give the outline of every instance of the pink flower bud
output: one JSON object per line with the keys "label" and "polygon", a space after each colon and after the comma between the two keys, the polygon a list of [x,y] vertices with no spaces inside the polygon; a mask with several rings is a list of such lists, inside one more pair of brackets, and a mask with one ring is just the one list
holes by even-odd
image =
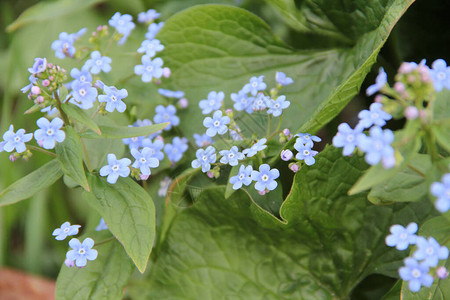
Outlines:
{"label": "pink flower bud", "polygon": [[162,136],[158,135],[155,139],[160,141],[164,143],[164,138]]}
{"label": "pink flower bud", "polygon": [[404,84],[401,82],[396,82],[394,85],[394,90],[395,90],[399,93],[403,93],[405,90],[406,89]]}
{"label": "pink flower bud", "polygon": [[140,179],[143,180],[147,180],[149,177],[149,175],[140,174]]}
{"label": "pink flower bud", "polygon": [[417,118],[418,118],[419,114],[419,110],[414,106],[410,106],[406,108],[404,112],[405,118],[409,120],[413,120]]}
{"label": "pink flower bud", "polygon": [[187,99],[185,98],[181,98],[180,100],[179,98],[178,104],[180,108],[184,109],[188,107],[189,103]]}
{"label": "pink flower bud", "polygon": [[378,94],[377,94],[374,99],[374,102],[378,103],[382,103],[383,96]]}
{"label": "pink flower bud", "polygon": [[50,85],[50,81],[47,79],[46,79],[42,81],[42,85],[46,87]]}
{"label": "pink flower bud", "polygon": [[281,155],[280,155],[282,160],[287,161],[291,160],[293,156],[293,154],[291,150],[287,149],[281,151]]}
{"label": "pink flower bud", "polygon": [[293,164],[288,167],[295,173],[297,173],[299,169],[299,167],[297,164]]}
{"label": "pink flower bud", "polygon": [[411,72],[416,68],[414,67],[417,67],[412,64],[407,62],[403,62],[405,63],[402,63],[398,71],[398,72],[402,74],[406,74]]}
{"label": "pink flower bud", "polygon": [[424,120],[427,118],[427,114],[426,110],[423,109],[419,111],[419,117]]}
{"label": "pink flower bud", "polygon": [[45,102],[44,101],[44,97],[43,96],[39,96],[37,97],[35,102],[38,104]]}
{"label": "pink flower bud", "polygon": [[290,131],[288,128],[284,128],[286,129],[283,129],[282,133],[286,136],[289,136],[291,132]]}
{"label": "pink flower bud", "polygon": [[13,162],[17,160],[17,157],[13,154],[12,153],[9,157],[9,159],[12,163]]}
{"label": "pink flower bud", "polygon": [[162,71],[163,71],[162,75],[164,76],[162,77],[169,78],[171,74],[171,71],[168,67],[164,67]]}
{"label": "pink flower bud", "polygon": [[155,83],[157,85],[159,85],[163,82],[160,80],[156,80]]}
{"label": "pink flower bud", "polygon": [[[49,63],[47,64],[48,68],[52,68],[53,66],[53,64],[51,63]],[[51,80],[52,80],[52,79],[51,78]]]}
{"label": "pink flower bud", "polygon": [[44,140],[38,140],[37,143],[40,147],[43,147]]}
{"label": "pink flower bud", "polygon": [[54,80],[54,76],[49,76],[49,80],[52,81]]}
{"label": "pink flower bud", "polygon": [[41,92],[40,88],[37,86],[33,86],[31,89],[31,93],[35,95],[39,95]]}
{"label": "pink flower bud", "polygon": [[64,262],[67,267],[74,267],[75,265],[75,261],[74,261],[67,259],[66,258],[65,262]]}
{"label": "pink flower bud", "polygon": [[443,279],[447,278],[448,274],[449,274],[447,270],[444,266],[440,266],[442,267],[439,267],[436,271],[437,276],[441,279]]}
{"label": "pink flower bud", "polygon": [[103,28],[103,26],[101,25],[99,25],[96,30],[99,31],[101,31]]}
{"label": "pink flower bud", "polygon": [[262,190],[264,191],[258,191],[259,195],[263,196],[264,195],[269,192],[266,190]]}
{"label": "pink flower bud", "polygon": [[234,111],[230,108],[228,108],[227,110],[226,108],[225,114],[229,115],[230,114]]}
{"label": "pink flower bud", "polygon": [[212,179],[213,177],[214,179],[214,175],[213,171],[208,171],[206,174],[208,177]]}

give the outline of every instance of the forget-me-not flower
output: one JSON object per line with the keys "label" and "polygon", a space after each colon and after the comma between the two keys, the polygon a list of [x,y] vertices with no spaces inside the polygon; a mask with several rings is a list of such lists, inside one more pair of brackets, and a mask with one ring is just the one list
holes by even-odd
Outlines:
{"label": "forget-me-not flower", "polygon": [[381,69],[380,67],[378,77],[377,75],[375,84],[372,85],[367,88],[366,92],[367,96],[370,96],[382,89],[386,84],[387,82],[387,75],[382,67]]}
{"label": "forget-me-not flower", "polygon": [[267,140],[266,138],[263,138],[259,140],[249,148],[243,150],[242,153],[246,155],[247,157],[251,157],[257,154],[257,152],[264,150],[264,149],[268,146],[264,144],[268,141]]}
{"label": "forget-me-not flower", "polygon": [[202,147],[202,148],[213,144],[213,142],[212,138],[205,134],[199,135],[201,134],[194,134],[193,136],[195,140],[195,142],[198,147]]}
{"label": "forget-me-not flower", "polygon": [[75,41],[74,35],[73,34],[69,34],[65,32],[63,32],[59,34],[59,39],[52,42],[51,47],[55,52],[55,56],[58,58],[63,59],[67,56],[72,57],[75,53],[76,49],[73,44]]}
{"label": "forget-me-not flower", "polygon": [[96,226],[95,230],[98,231],[107,230],[108,228],[108,227],[105,222],[103,218],[101,218],[98,225]]}
{"label": "forget-me-not flower", "polygon": [[197,168],[201,167],[204,173],[210,170],[211,166],[211,164],[216,162],[216,152],[215,154],[216,149],[212,146],[208,146],[205,150],[203,149],[198,149],[196,152],[196,159],[192,161],[191,165],[193,168]]}
{"label": "forget-me-not flower", "polygon": [[151,168],[155,168],[159,166],[159,161],[157,158],[153,157],[154,153],[154,150],[150,148],[145,147],[140,151],[136,149],[131,149],[131,155],[135,158],[135,162],[133,163],[132,167],[137,168],[139,168],[141,173],[144,175],[150,175],[151,173],[150,167]]}
{"label": "forget-me-not flower", "polygon": [[394,247],[398,250],[405,250],[411,245],[415,244],[417,239],[416,233],[418,229],[417,223],[412,222],[407,225],[406,228],[398,224],[390,226],[390,230],[391,234],[386,237],[385,242],[387,246]]}
{"label": "forget-me-not flower", "polygon": [[341,123],[338,127],[338,133],[334,136],[332,140],[333,146],[338,148],[343,147],[343,155],[348,156],[352,154],[355,148],[358,144],[358,136],[363,135],[362,130],[363,132],[363,126],[357,126],[353,129],[346,123]]}
{"label": "forget-me-not flower", "polygon": [[236,190],[242,187],[242,185],[243,185],[247,186],[251,184],[252,180],[251,174],[252,174],[253,169],[251,165],[247,166],[241,165],[239,169],[239,171],[237,175],[230,178],[229,182],[233,185],[233,189]]}
{"label": "forget-me-not flower", "polygon": [[370,136],[363,135],[358,135],[357,139],[359,148],[366,153],[365,158],[366,162],[371,165],[374,165],[381,161],[382,161],[384,167],[386,168],[393,167],[392,160],[393,158],[395,162],[394,150],[391,145],[394,140],[394,135],[392,131],[388,129],[382,130],[379,126],[374,126],[369,130]]}
{"label": "forget-me-not flower", "polygon": [[399,269],[399,274],[402,280],[408,281],[408,286],[411,291],[416,292],[420,290],[421,286],[430,287],[433,282],[433,278],[429,273],[429,268],[426,264],[417,262],[414,258],[409,257],[404,260],[405,265]]}
{"label": "forget-me-not flower", "polygon": [[88,67],[87,66],[83,66],[80,70],[76,68],[73,68],[70,73],[71,77],[80,82],[87,82],[91,83],[93,79]]}
{"label": "forget-me-not flower", "polygon": [[110,72],[111,71],[111,67],[110,65],[112,61],[110,57],[104,56],[102,56],[100,52],[96,50],[91,53],[91,58],[86,61],[84,66],[85,66],[89,69],[92,74],[98,74],[102,71],[106,73]]}
{"label": "forget-me-not flower", "polygon": [[436,59],[432,64],[432,68],[430,71],[431,79],[432,77],[434,87],[437,92],[441,91],[445,86],[446,89],[450,89],[450,67],[448,67],[446,61],[442,59]]}
{"label": "forget-me-not flower", "polygon": [[300,133],[296,134],[297,137],[296,142],[304,145],[304,146],[312,148],[314,146],[314,142],[321,142],[321,138],[320,138],[317,136],[312,136],[311,134],[307,133]]}
{"label": "forget-me-not flower", "polygon": [[219,111],[214,112],[213,117],[206,117],[203,122],[203,124],[207,129],[206,134],[211,137],[213,137],[217,134],[222,135],[226,133],[228,129],[227,124],[231,123],[230,122],[230,118],[227,116],[222,116],[222,111],[217,110]]}
{"label": "forget-me-not flower", "polygon": [[152,40],[145,40],[141,43],[141,47],[137,49],[137,52],[140,53],[144,53],[149,56],[153,58],[156,54],[156,52],[159,52],[163,50],[164,49],[164,45],[162,45],[158,39],[154,39]]}
{"label": "forget-me-not flower", "polygon": [[147,148],[151,157],[153,157],[159,160],[159,161],[163,160],[164,156],[164,154],[162,151],[163,147],[164,149],[164,144],[161,140],[157,139],[156,138],[153,142],[150,138],[146,138],[142,140],[141,146]]}
{"label": "forget-me-not flower", "polygon": [[71,93],[72,97],[69,102],[76,105],[81,108],[86,110],[92,108],[95,101],[96,101],[98,93],[97,89],[93,87],[90,82],[83,82],[76,80],[72,82],[72,91]]}
{"label": "forget-me-not flower", "polygon": [[67,252],[66,258],[72,261],[75,261],[75,265],[78,267],[82,267],[86,266],[88,260],[92,261],[96,259],[98,254],[97,250],[91,248],[94,246],[94,242],[91,238],[87,238],[81,243],[77,238],[73,238],[69,241],[69,245],[72,249]]}
{"label": "forget-me-not flower", "polygon": [[262,93],[258,93],[253,102],[252,103],[252,109],[255,111],[261,111],[266,109],[267,108],[270,101],[271,100],[273,100],[268,96],[267,96]]}
{"label": "forget-me-not flower", "polygon": [[125,177],[129,176],[130,172],[129,164],[131,164],[131,160],[127,158],[123,158],[118,160],[114,154],[111,153],[107,155],[107,160],[108,164],[102,167],[99,171],[100,176],[107,176],[107,182],[114,185],[119,177]]}
{"label": "forget-me-not flower", "polygon": [[54,118],[51,122],[44,117],[42,117],[36,121],[39,128],[34,132],[34,136],[39,145],[46,149],[52,149],[55,147],[56,143],[60,143],[64,141],[65,137],[65,131],[60,130],[64,124],[62,120],[58,117]]}
{"label": "forget-me-not flower", "polygon": [[[153,125],[152,121],[148,119],[144,119],[142,120],[138,119],[133,125],[135,127],[141,127]],[[149,134],[146,138],[152,139],[157,136],[161,134],[162,130],[159,130],[159,131]]]}
{"label": "forget-me-not flower", "polygon": [[47,59],[45,58],[35,58],[34,61],[33,65],[30,69],[29,67],[28,70],[31,74],[38,74],[46,70],[47,66]]}
{"label": "forget-me-not flower", "polygon": [[206,115],[207,114],[211,113],[212,111],[216,111],[220,109],[221,108],[224,97],[224,93],[222,91],[218,92],[214,91],[211,91],[208,95],[207,99],[206,99],[199,101],[199,106],[202,110],[202,113]]}
{"label": "forget-me-not flower", "polygon": [[174,115],[176,114],[176,110],[175,106],[169,104],[166,108],[162,105],[158,105],[155,109],[156,114],[153,119],[156,124],[160,123],[169,122],[169,124],[163,129],[167,131],[169,130],[174,126],[178,126],[180,121],[178,117],[179,116]]}
{"label": "forget-me-not flower", "polygon": [[106,102],[105,110],[109,112],[113,112],[115,109],[119,112],[122,113],[124,112],[126,108],[126,104],[122,101],[122,99],[127,97],[128,93],[126,89],[122,89],[118,90],[118,89],[112,86],[107,86],[105,85],[103,89],[105,93],[105,95],[99,95],[98,97],[98,101],[101,102]]}
{"label": "forget-me-not flower", "polygon": [[121,39],[119,40],[118,45],[122,45],[126,40],[130,34],[133,29],[135,28],[135,24],[132,21],[132,16],[128,14],[124,14],[122,15],[118,12],[116,12],[109,21],[108,24],[116,29],[118,33],[123,35]]}
{"label": "forget-me-not flower", "polygon": [[392,119],[392,116],[388,113],[382,110],[382,104],[380,103],[372,103],[370,106],[369,110],[362,110],[358,115],[358,116],[360,120],[358,124],[359,125],[365,128],[369,128],[373,125],[379,126],[381,127],[385,125],[388,120]]}
{"label": "forget-me-not flower", "polygon": [[164,146],[164,151],[167,155],[168,159],[174,163],[178,161],[182,158],[183,154],[188,148],[188,141],[186,138],[174,137],[171,144],[169,143]]}
{"label": "forget-me-not flower", "polygon": [[72,225],[68,222],[66,222],[62,224],[60,228],[55,229],[52,234],[55,238],[57,240],[63,240],[68,236],[70,236],[78,234],[80,226],[82,225]]}
{"label": "forget-me-not flower", "polygon": [[243,90],[244,92],[252,94],[254,96],[256,96],[258,92],[258,91],[265,90],[267,86],[265,82],[264,84],[264,76],[254,77],[256,76],[252,77],[251,76],[250,82],[244,85]]}
{"label": "forget-me-not flower", "polygon": [[142,63],[142,65],[135,65],[134,70],[135,74],[143,76],[141,78],[143,82],[150,82],[154,78],[158,79],[161,78],[163,71],[162,67],[163,65],[163,60],[158,57],[153,59],[153,61],[149,55],[143,55],[141,59]]}
{"label": "forget-me-not flower", "polygon": [[292,84],[294,82],[292,78],[286,76],[286,74],[282,72],[276,72],[275,79],[278,84],[282,86],[284,86]]}
{"label": "forget-me-not flower", "polygon": [[25,151],[26,149],[25,143],[31,140],[33,136],[32,132],[26,134],[24,129],[19,129],[15,134],[14,130],[14,126],[10,124],[8,131],[6,131],[3,135],[3,139],[5,143],[3,145],[3,150],[7,152],[11,152],[15,149],[16,153],[21,153]]}
{"label": "forget-me-not flower", "polygon": [[255,184],[255,189],[259,191],[264,191],[267,189],[270,191],[275,189],[278,185],[276,181],[274,180],[278,178],[280,174],[278,170],[274,168],[275,169],[270,169],[270,166],[267,164],[263,164],[259,167],[259,171],[255,170],[252,171],[251,176],[252,180],[257,182]]}
{"label": "forget-me-not flower", "polygon": [[436,209],[441,212],[444,213],[448,211],[450,207],[450,173],[446,173],[448,174],[443,175],[441,182],[433,182],[430,188],[430,191],[433,196],[437,197],[435,204]]}
{"label": "forget-me-not flower", "polygon": [[36,85],[37,79],[33,74],[31,75],[30,75],[28,79],[29,79],[30,84],[29,84],[24,87],[20,89],[22,93],[25,93],[29,91],[34,85],[35,83]]}
{"label": "forget-me-not flower", "polygon": [[237,93],[233,93],[231,94],[231,98],[234,103],[233,107],[238,111],[240,111],[244,110],[249,114],[253,112],[253,102],[255,98],[253,97],[249,97],[245,91],[242,90]]}
{"label": "forget-me-not flower", "polygon": [[444,260],[448,258],[449,252],[448,248],[445,246],[441,246],[433,237],[429,237],[428,240],[425,237],[419,236],[416,241],[417,249],[414,253],[413,256],[416,260],[421,261],[425,264],[430,267],[437,267],[439,260]]}
{"label": "forget-me-not flower", "polygon": [[283,110],[290,106],[290,101],[286,101],[286,97],[284,95],[280,95],[276,100],[270,99],[267,103],[268,110],[267,112],[268,114],[272,114],[275,117],[277,117],[281,115]]}
{"label": "forget-me-not flower", "polygon": [[160,13],[153,9],[150,9],[145,12],[140,12],[138,15],[138,22],[143,23],[148,23],[152,22],[156,19],[160,17]]}
{"label": "forget-me-not flower", "polygon": [[153,23],[148,26],[148,31],[145,35],[145,37],[147,40],[151,40],[155,38],[157,34],[164,25],[164,22],[159,22],[161,23]]}
{"label": "forget-me-not flower", "polygon": [[307,166],[308,165],[309,166],[314,164],[315,163],[315,159],[314,156],[319,153],[318,152],[314,150],[311,149],[311,148],[304,145],[302,143],[296,142],[294,145],[294,147],[298,152],[295,157],[299,160],[304,160]]}
{"label": "forget-me-not flower", "polygon": [[[142,143],[145,138],[145,136],[141,136],[137,137],[127,138],[122,139],[122,141],[124,144],[129,146],[130,152],[131,150],[132,149],[137,149],[143,146]],[[129,127],[132,127],[132,125],[129,125]]]}
{"label": "forget-me-not flower", "polygon": [[222,150],[218,153],[223,156],[221,157],[220,162],[225,164],[229,164],[230,166],[234,166],[238,165],[238,161],[244,159],[245,155],[239,151],[237,146],[232,146],[230,150]]}
{"label": "forget-me-not flower", "polygon": [[159,90],[158,88],[158,93],[162,95],[163,96],[170,98],[181,98],[185,95],[183,91],[174,91],[166,89],[164,89],[160,88]]}

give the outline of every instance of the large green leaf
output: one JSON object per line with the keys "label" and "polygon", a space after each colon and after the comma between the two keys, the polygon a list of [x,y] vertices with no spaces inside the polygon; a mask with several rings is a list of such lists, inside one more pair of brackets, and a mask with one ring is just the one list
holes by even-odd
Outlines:
{"label": "large green leaf", "polygon": [[61,106],[63,110],[68,116],[81,123],[93,131],[98,134],[101,134],[101,131],[96,123],[90,118],[84,110],[70,103],[62,103]]}
{"label": "large green leaf", "polygon": [[[122,246],[115,239],[99,246],[93,245],[98,252],[98,258],[94,261],[89,261],[86,267],[82,268],[70,268],[63,264],[56,283],[56,299],[63,299],[78,300],[91,299],[95,300],[99,299],[110,300],[123,298],[124,288],[127,284],[133,270],[133,265],[129,259]],[[103,240],[110,238],[110,234],[103,232],[96,232],[89,235],[97,243]]]}
{"label": "large green leaf", "polygon": [[0,207],[5,205],[12,204],[17,202],[28,198],[34,195],[41,190],[46,188],[51,185],[63,175],[63,173],[60,168],[58,161],[55,158],[38,169],[18,180],[0,192]]}
{"label": "large green leaf", "polygon": [[153,202],[150,196],[146,191],[130,178],[121,178],[113,185],[106,182],[105,178],[101,178],[97,176],[89,175],[88,178],[92,192],[84,192],[83,196],[91,206],[97,210],[99,214],[103,217],[109,229],[122,244],[127,253],[136,265],[140,272],[144,272],[151,252],[155,235],[155,210]]}
{"label": "large green leaf", "polygon": [[[276,38],[262,20],[245,10],[229,6],[207,5],[193,7],[171,17],[157,36],[166,47],[161,56],[172,71],[170,84],[184,91],[192,104],[187,110],[180,112],[182,124],[190,124],[180,127],[187,136],[204,130],[198,118],[200,111],[196,103],[207,96],[209,92],[222,90],[228,94],[239,91],[252,76],[265,75],[265,80],[269,86],[274,86],[274,76],[276,71],[283,71],[294,79],[295,83],[282,91],[292,103],[283,119],[284,127],[292,126],[294,130],[312,132],[316,131],[338,114],[341,110],[356,93],[393,27],[402,14],[413,1],[393,0],[382,6],[382,11],[369,16],[368,8],[358,12],[358,19],[370,18],[370,22],[366,23],[348,24],[348,19],[352,20],[353,15],[341,13],[339,17],[341,22],[345,21],[348,28],[358,27],[359,34],[354,45],[337,49],[295,51]],[[311,44],[304,47],[314,49],[315,45]],[[232,102],[226,97],[227,107]]]}
{"label": "large green leaf", "polygon": [[317,156],[316,164],[297,173],[292,190],[280,210],[281,222],[254,204],[245,192],[237,191],[228,199],[224,198],[225,187],[213,188],[203,192],[192,207],[184,210],[174,218],[158,256],[151,270],[149,282],[141,288],[131,289],[131,293],[146,299],[347,299],[358,282],[370,273],[380,273],[394,275],[405,254],[384,245],[384,238],[389,232],[389,225],[422,220],[431,210],[429,203],[396,204],[392,206],[375,206],[368,202],[364,193],[348,197],[347,191],[366,168],[364,161],[356,156],[350,158],[342,156],[339,150],[330,147]]}

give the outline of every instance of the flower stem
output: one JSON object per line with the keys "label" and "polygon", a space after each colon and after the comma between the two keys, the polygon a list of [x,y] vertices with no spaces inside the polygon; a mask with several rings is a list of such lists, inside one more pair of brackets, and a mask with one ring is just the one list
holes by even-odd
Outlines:
{"label": "flower stem", "polygon": [[38,151],[44,153],[53,157],[57,157],[58,156],[54,153],[38,147],[31,145],[27,145],[27,147],[33,150]]}
{"label": "flower stem", "polygon": [[93,171],[92,170],[92,167],[89,159],[86,147],[83,139],[81,137],[80,141],[81,139],[82,148],[84,153],[86,166],[87,167],[89,172]]}
{"label": "flower stem", "polygon": [[116,239],[115,237],[110,237],[112,238],[109,238],[100,242],[95,244],[95,246],[97,246],[107,243]]}
{"label": "flower stem", "polygon": [[62,110],[61,103],[60,99],[57,93],[55,92],[54,91],[53,95],[56,100],[56,107],[58,110],[66,125],[70,125],[70,121],[64,111]]}

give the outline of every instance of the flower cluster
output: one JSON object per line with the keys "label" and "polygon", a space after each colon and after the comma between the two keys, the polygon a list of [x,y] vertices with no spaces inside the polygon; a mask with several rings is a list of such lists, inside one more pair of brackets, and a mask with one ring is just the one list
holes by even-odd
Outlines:
{"label": "flower cluster", "polygon": [[441,182],[435,182],[431,184],[430,190],[431,194],[437,198],[435,205],[436,209],[442,213],[444,213],[448,211],[450,207],[450,173],[446,173],[442,178]]}

